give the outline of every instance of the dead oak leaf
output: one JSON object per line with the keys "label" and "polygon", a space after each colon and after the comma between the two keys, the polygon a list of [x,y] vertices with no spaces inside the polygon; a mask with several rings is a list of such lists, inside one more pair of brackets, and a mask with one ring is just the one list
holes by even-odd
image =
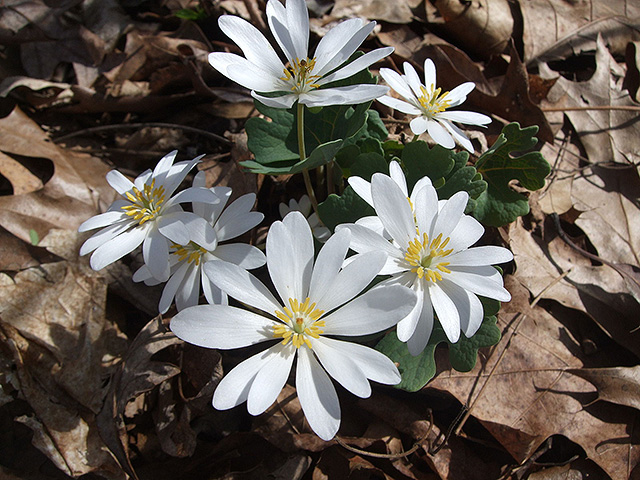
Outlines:
{"label": "dead oak leaf", "polygon": [[36,163],[52,161],[54,170],[53,175],[42,188],[25,194],[0,197],[0,225],[26,242],[30,242],[30,230],[34,230],[41,239],[53,228],[76,230],[80,223],[97,213],[104,211],[115,198],[116,194],[108,185],[105,179],[108,168],[104,163],[95,157],[70,151],[66,151],[51,142],[43,130],[16,107],[7,117],[0,119],[0,152],[15,159],[22,157],[27,158]]}

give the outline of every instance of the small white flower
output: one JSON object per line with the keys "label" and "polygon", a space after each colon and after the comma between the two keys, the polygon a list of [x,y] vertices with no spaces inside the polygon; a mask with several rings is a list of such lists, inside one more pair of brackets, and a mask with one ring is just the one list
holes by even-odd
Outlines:
{"label": "small white flower", "polygon": [[201,157],[173,164],[177,151],[173,151],[162,158],[153,171],[147,170],[137,177],[133,183],[118,171],[112,170],[106,176],[107,181],[123,198],[115,201],[106,212],[95,216],[82,223],[78,230],[82,232],[97,228],[104,227],[84,242],[80,250],[80,256],[93,252],[90,261],[91,267],[95,270],[101,269],[131,252],[142,243],[144,261],[154,276],[162,281],[169,278],[169,241],[185,246],[189,241],[189,233],[194,214],[183,211],[178,203],[195,201],[214,203],[220,202],[214,193],[204,188],[189,188],[172,197],[173,194],[188,173]]}
{"label": "small white flower", "polygon": [[330,230],[322,224],[318,216],[314,211],[312,214],[312,206],[309,197],[305,193],[298,202],[294,199],[291,199],[288,205],[284,203],[279,203],[279,212],[282,219],[291,211],[298,211],[302,213],[307,220],[315,238],[322,243],[326,242],[331,235]]}
{"label": "small white flower", "polygon": [[[350,77],[392,53],[392,47],[375,49],[344,66],[348,60],[374,28],[375,22],[365,23],[359,19],[351,19],[341,23],[329,31],[320,41],[312,58],[308,55],[309,32],[309,18],[305,0],[287,0],[285,8],[278,0],[268,0],[266,11],[269,27],[289,63],[285,66],[274,49],[262,33],[249,23],[239,17],[226,15],[219,18],[220,29],[241,48],[246,58],[231,53],[215,52],[209,55],[209,63],[221,73],[241,85],[251,90],[254,98],[267,105],[278,108],[290,108],[296,100],[310,107],[364,103],[385,94],[388,90],[386,86],[366,84],[327,88],[319,88],[330,83]],[[269,93],[278,92],[282,96],[266,97],[255,92]]]}
{"label": "small white flower", "polygon": [[411,64],[405,62],[403,66],[405,74],[401,75],[392,70],[385,68],[380,69],[380,74],[389,86],[407,101],[400,100],[386,95],[377,99],[381,103],[409,115],[419,115],[410,122],[410,128],[414,134],[419,135],[427,131],[434,141],[446,148],[453,148],[456,141],[473,154],[474,149],[471,142],[460,128],[452,122],[482,126],[490,123],[492,118],[479,113],[467,111],[446,111],[451,108],[460,105],[466,100],[467,96],[475,87],[474,82],[467,82],[460,85],[449,92],[441,93],[441,88],[436,88],[436,73],[435,66],[431,59],[426,59],[424,64],[425,82],[423,86],[417,73]]}
{"label": "small white flower", "polygon": [[[380,274],[392,275],[389,279],[382,281],[380,285],[400,284],[410,287],[418,298],[415,308],[397,324],[398,339],[406,342],[411,354],[416,355],[424,350],[432,331],[435,311],[449,341],[453,343],[458,341],[461,329],[467,338],[476,333],[484,317],[483,307],[477,295],[504,301],[510,301],[510,294],[503,286],[502,276],[492,265],[508,262],[513,258],[512,252],[502,247],[492,246],[469,247],[479,240],[484,232],[483,226],[473,217],[463,214],[469,198],[465,191],[454,194],[450,199],[438,201],[437,194],[430,182],[417,183],[409,199],[406,192],[392,177],[379,173],[375,173],[368,188],[364,179],[349,179],[357,193],[364,192],[363,198],[373,206],[387,238],[376,228],[366,228],[372,225],[371,220],[337,226],[337,232],[347,229],[352,232],[351,248],[359,253],[381,251],[388,253],[388,260]],[[401,173],[400,166],[392,164],[391,169],[397,181]]]}
{"label": "small white flower", "polygon": [[[159,313],[166,313],[174,299],[178,311],[198,304],[201,284],[207,301],[211,304],[228,304],[227,294],[221,290],[206,276],[203,266],[207,261],[218,260],[229,262],[246,269],[253,269],[264,265],[266,261],[264,254],[257,248],[251,245],[239,243],[221,244],[245,233],[260,223],[264,217],[263,213],[251,211],[257,197],[252,193],[243,195],[225,208],[232,191],[230,187],[212,187],[211,190],[221,202],[215,204],[193,202],[193,211],[202,221],[192,219],[191,229],[197,236],[193,234],[188,244],[182,245],[175,243],[171,245],[169,263],[171,275],[163,291],[159,304]],[[162,283],[154,278],[147,266],[143,265],[133,276],[134,281],[144,281],[148,286]],[[199,172],[194,179],[193,187],[205,187],[205,172]],[[208,239],[203,238],[212,225],[214,238]]]}
{"label": "small white flower", "polygon": [[274,402],[288,378],[295,358],[297,362],[295,383],[303,411],[311,427],[321,439],[329,440],[336,434],[340,423],[340,404],[330,376],[355,395],[366,399],[371,393],[370,379],[385,384],[396,384],[401,380],[397,368],[385,355],[368,347],[328,337],[336,334],[342,337],[367,335],[392,327],[412,310],[416,301],[414,293],[399,285],[376,287],[357,297],[371,282],[385,263],[386,255],[380,251],[359,255],[342,269],[350,241],[351,234],[346,230],[332,236],[322,248],[314,265],[314,249],[312,233],[306,220],[299,212],[290,212],[283,221],[272,224],[267,237],[267,265],[271,279],[282,301],[277,300],[265,285],[245,270],[226,262],[209,262],[204,267],[220,288],[234,298],[264,313],[257,313],[225,305],[202,305],[185,309],[172,318],[171,329],[176,335],[187,342],[210,348],[226,349],[239,348],[265,341],[280,340],[277,344],[239,364],[224,377],[214,392],[213,404],[216,409],[229,409],[247,401],[248,412],[254,415],[261,414]]}

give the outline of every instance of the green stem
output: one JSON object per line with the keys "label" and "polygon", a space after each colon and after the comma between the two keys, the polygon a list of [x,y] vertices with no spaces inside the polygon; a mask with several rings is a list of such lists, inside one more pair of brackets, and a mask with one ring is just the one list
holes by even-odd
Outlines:
{"label": "green stem", "polygon": [[[304,105],[299,102],[297,104],[297,127],[298,145],[301,162],[306,158],[306,154],[304,138]],[[312,205],[314,212],[318,213],[318,205],[309,174],[308,169],[304,169],[302,172],[306,189]]]}

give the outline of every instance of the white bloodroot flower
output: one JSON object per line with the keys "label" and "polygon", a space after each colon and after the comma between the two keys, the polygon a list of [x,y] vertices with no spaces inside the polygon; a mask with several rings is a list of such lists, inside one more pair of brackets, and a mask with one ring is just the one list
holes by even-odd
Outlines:
{"label": "white bloodroot flower", "polygon": [[[224,209],[232,193],[231,187],[211,187],[211,190],[221,202],[215,204],[194,202],[192,206],[194,214],[201,218],[202,222],[194,221],[192,226],[196,227],[200,223],[201,229],[191,228],[199,236],[191,238],[187,245],[171,244],[169,263],[171,275],[164,288],[158,307],[160,313],[166,313],[175,299],[177,311],[198,304],[201,285],[207,302],[211,304],[228,304],[227,294],[221,290],[206,276],[203,266],[207,261],[218,260],[229,262],[246,269],[260,268],[266,261],[265,255],[257,248],[251,245],[242,243],[221,243],[240,236],[256,226],[265,218],[261,212],[251,211],[257,195],[251,193],[241,196]],[[148,267],[144,265],[134,273],[133,280],[137,282],[143,281],[148,285],[156,285],[162,282],[153,277]],[[193,187],[205,187],[205,172],[199,172],[193,180]],[[214,239],[202,239],[207,233],[207,227],[213,227]]]}
{"label": "white bloodroot flower", "polygon": [[282,219],[291,211],[298,211],[302,213],[307,220],[314,236],[317,240],[323,243],[327,241],[331,234],[330,230],[324,226],[315,212],[312,212],[312,206],[308,195],[304,194],[297,202],[295,199],[291,199],[288,204],[281,202],[279,205],[279,212]]}
{"label": "white bloodroot flower", "polygon": [[272,224],[267,237],[267,267],[281,302],[257,279],[245,270],[226,262],[209,262],[203,267],[220,288],[239,301],[261,312],[257,313],[231,306],[215,305],[202,305],[185,309],[172,318],[170,329],[182,340],[204,347],[222,349],[240,348],[261,342],[279,340],[276,344],[240,363],[223,378],[214,392],[213,406],[218,409],[229,409],[246,401],[249,413],[256,415],[263,413],[276,399],[288,378],[295,358],[297,362],[295,382],[303,412],[314,432],[325,441],[333,438],[339,427],[341,414],[338,397],[329,376],[358,397],[367,398],[371,392],[370,380],[385,384],[397,384],[401,379],[398,370],[391,360],[381,353],[362,345],[332,338],[334,334],[343,337],[367,335],[392,327],[413,309],[416,301],[415,295],[408,289],[399,285],[376,287],[357,297],[371,282],[385,263],[387,255],[378,251],[356,256],[347,266],[341,268],[350,244],[350,233],[346,230],[332,236],[321,249],[314,266],[314,249],[312,233],[306,220],[300,212],[290,212],[283,221]]}
{"label": "white bloodroot flower", "polygon": [[[266,13],[270,29],[284,54],[288,63],[284,65],[275,50],[261,32],[245,20],[235,16],[224,15],[219,18],[220,29],[241,48],[246,58],[231,53],[219,52],[211,53],[208,58],[211,65],[222,74],[252,91],[252,96],[264,104],[277,108],[290,108],[296,100],[310,107],[363,103],[374,99],[388,92],[387,86],[364,84],[338,87],[320,88],[330,83],[350,77],[393,52],[393,47],[380,48],[365,54],[348,64],[344,65],[375,27],[375,22],[365,23],[359,19],[346,20],[329,31],[320,41],[312,57],[308,55],[309,32],[309,18],[305,0],[287,0],[285,7],[277,0],[268,0]],[[282,96],[264,96],[256,92],[268,93],[281,92]]]}
{"label": "white bloodroot flower", "polygon": [[[416,184],[410,198],[402,187],[392,177],[379,173],[373,175],[369,188],[363,179],[351,178],[350,182],[356,191],[372,204],[388,238],[360,223],[338,225],[336,233],[348,228],[352,234],[350,248],[359,253],[382,251],[388,253],[388,260],[380,274],[391,275],[380,286],[398,284],[408,286],[416,293],[417,301],[414,309],[398,323],[397,334],[400,340],[406,342],[410,353],[416,355],[423,351],[429,340],[434,322],[434,309],[449,341],[455,344],[459,339],[461,329],[466,337],[474,336],[483,321],[484,313],[478,295],[502,301],[509,301],[511,296],[504,287],[501,274],[492,265],[508,262],[513,259],[512,253],[503,247],[493,246],[470,247],[479,240],[485,228],[474,218],[463,213],[468,201],[468,194],[463,191],[454,194],[450,199],[438,201],[437,194],[430,182]],[[400,167],[392,162],[391,169],[397,180],[401,172]]]}
{"label": "white bloodroot flower", "polygon": [[133,183],[117,170],[108,171],[106,178],[108,182],[122,197],[111,205],[106,212],[95,216],[82,223],[78,230],[82,232],[97,228],[104,227],[84,242],[80,250],[80,256],[93,252],[90,261],[91,267],[95,270],[99,270],[128,254],[142,244],[144,261],[155,278],[165,282],[169,276],[169,242],[184,245],[188,243],[194,217],[192,213],[184,212],[179,204],[193,201],[215,203],[220,202],[213,192],[204,188],[188,188],[171,197],[177,188],[201,157],[173,164],[177,151],[172,151],[160,160],[153,171],[147,170],[137,177]]}
{"label": "white bloodroot flower", "polygon": [[410,122],[410,128],[414,134],[419,135],[427,131],[434,141],[446,148],[450,149],[454,147],[456,141],[473,154],[474,150],[471,142],[460,128],[456,126],[453,122],[472,125],[483,126],[491,123],[491,118],[479,113],[468,111],[448,111],[448,109],[458,106],[466,100],[467,96],[475,87],[475,83],[467,82],[460,85],[449,92],[441,93],[441,88],[436,88],[436,70],[432,59],[426,59],[424,64],[425,82],[423,86],[417,73],[411,64],[405,62],[403,66],[405,74],[401,75],[390,69],[380,68],[380,74],[389,86],[407,101],[405,101],[386,95],[377,99],[381,103],[409,115],[419,115]]}

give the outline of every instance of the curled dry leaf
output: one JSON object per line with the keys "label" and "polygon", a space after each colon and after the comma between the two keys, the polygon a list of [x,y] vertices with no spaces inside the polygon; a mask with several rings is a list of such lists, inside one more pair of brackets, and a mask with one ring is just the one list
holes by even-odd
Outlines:
{"label": "curled dry leaf", "polygon": [[409,0],[399,0],[392,2],[384,0],[336,0],[333,8],[331,12],[332,17],[339,18],[350,18],[357,17],[366,18],[372,20],[380,20],[391,23],[400,24],[406,24],[411,22],[413,18],[411,7],[411,3],[416,3]]}
{"label": "curled dry leaf", "polygon": [[594,385],[598,390],[598,399],[603,400],[621,405],[625,405],[640,410],[640,366],[632,367],[593,368],[571,369],[567,370],[571,373],[585,379]]}
{"label": "curled dry leaf", "polygon": [[0,119],[0,151],[9,156],[25,157],[36,163],[53,162],[54,174],[41,189],[26,194],[0,197],[0,225],[26,242],[30,242],[30,230],[34,230],[40,238],[44,238],[51,228],[60,228],[74,230],[86,219],[105,210],[114,199],[116,194],[108,185],[105,179],[108,168],[99,159],[83,154],[64,150],[51,143],[44,132],[17,107],[7,117]]}

